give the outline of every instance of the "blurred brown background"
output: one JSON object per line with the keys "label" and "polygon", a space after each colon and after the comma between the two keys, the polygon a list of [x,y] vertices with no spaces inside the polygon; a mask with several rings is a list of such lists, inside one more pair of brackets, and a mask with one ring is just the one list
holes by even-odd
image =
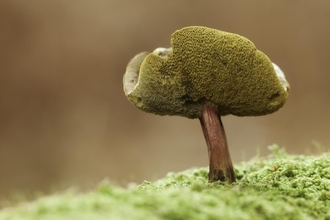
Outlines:
{"label": "blurred brown background", "polygon": [[223,118],[234,163],[254,157],[258,148],[263,155],[268,153],[267,146],[275,142],[291,153],[305,153],[307,149],[315,149],[311,141],[316,140],[329,150],[330,142],[329,130],[330,124],[329,80],[330,36],[330,2],[305,0],[277,1],[252,0],[248,1],[202,1],[102,0],[91,1],[83,0],[28,0],[0,0],[0,198],[16,190],[39,191],[48,192],[51,187],[59,188],[74,185],[84,186],[97,183],[107,177],[120,184],[160,178],[170,171],[180,171],[191,167],[208,166],[206,146],[198,120],[175,117],[162,117],[144,113],[129,103],[123,93],[122,78],[127,63],[136,54],[142,51],[151,51],[158,47],[170,47],[170,35],[176,30],[189,25],[201,25],[236,33],[247,37],[281,67],[291,85],[290,96],[285,106],[277,113],[262,117],[241,118],[229,116]]}

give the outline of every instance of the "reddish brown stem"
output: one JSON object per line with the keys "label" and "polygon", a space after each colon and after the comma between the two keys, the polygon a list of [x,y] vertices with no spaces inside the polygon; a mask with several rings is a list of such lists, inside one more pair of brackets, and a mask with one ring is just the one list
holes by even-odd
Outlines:
{"label": "reddish brown stem", "polygon": [[209,161],[209,182],[222,181],[226,181],[230,183],[235,182],[236,180],[230,155],[228,147],[224,128],[220,117],[217,112],[216,108],[209,105],[204,105],[201,118],[199,118],[207,145],[208,149]]}

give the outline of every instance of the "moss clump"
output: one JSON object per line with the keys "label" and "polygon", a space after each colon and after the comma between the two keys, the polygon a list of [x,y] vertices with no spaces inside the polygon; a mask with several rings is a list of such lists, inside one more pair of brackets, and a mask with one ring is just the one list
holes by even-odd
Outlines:
{"label": "moss clump", "polygon": [[221,183],[207,183],[207,169],[193,169],[180,173],[170,173],[165,178],[155,182],[145,182],[138,186],[127,189],[123,189],[104,182],[99,186],[97,191],[84,194],[64,193],[41,198],[33,202],[19,205],[17,207],[4,209],[0,213],[0,220],[38,220],[95,219],[185,219],[234,219],[276,219],[283,220],[288,219],[292,220],[299,219],[330,219],[330,153],[317,156],[297,156],[289,155],[282,151],[276,146],[272,146],[274,152],[266,158],[256,158],[248,162],[242,163],[235,167],[238,180],[235,184],[228,185]]}
{"label": "moss clump", "polygon": [[218,108],[219,115],[255,116],[268,114],[276,111],[284,105],[288,95],[287,91],[283,87],[280,80],[277,76],[272,63],[267,56],[257,49],[253,43],[244,37],[234,34],[205,27],[193,26],[176,31],[171,38],[172,50],[167,49],[166,53],[152,52],[144,59],[139,70],[138,79],[134,87],[130,84],[131,92],[125,94],[133,104],[144,111],[160,115],[178,115],[190,118],[199,118],[201,114],[201,108],[206,102]]}

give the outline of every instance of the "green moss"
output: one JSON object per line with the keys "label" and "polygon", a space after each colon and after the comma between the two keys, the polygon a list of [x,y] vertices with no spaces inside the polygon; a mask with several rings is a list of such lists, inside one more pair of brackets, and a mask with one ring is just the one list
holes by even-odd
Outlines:
{"label": "green moss", "polygon": [[193,26],[176,31],[171,38],[172,49],[165,54],[157,53],[150,53],[142,62],[138,77],[138,82],[132,92],[126,95],[131,102],[139,108],[145,111],[160,115],[178,115],[190,118],[197,118],[201,116],[201,105],[208,103],[218,108],[219,114],[224,115],[231,114],[239,116],[252,116],[270,114],[283,106],[287,98],[288,94],[282,85],[269,58],[255,47],[253,43],[244,37],[235,34],[204,27]]}
{"label": "green moss", "polygon": [[326,153],[319,156],[301,156],[289,155],[274,145],[272,154],[264,158],[256,158],[250,161],[235,166],[238,181],[231,185],[220,183],[208,183],[207,178],[208,172],[206,168],[188,170],[180,173],[169,173],[165,178],[155,182],[144,181],[141,185],[125,189],[103,182],[96,191],[84,194],[66,193],[53,195],[41,198],[33,202],[18,205],[17,207],[4,209],[0,213],[0,220],[37,220],[96,219],[212,219],[288,219],[292,220],[299,219],[330,219],[330,153]]}

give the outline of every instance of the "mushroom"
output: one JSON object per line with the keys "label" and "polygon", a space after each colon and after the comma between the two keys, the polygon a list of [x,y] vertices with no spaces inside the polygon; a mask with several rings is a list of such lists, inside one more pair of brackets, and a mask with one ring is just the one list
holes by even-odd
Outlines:
{"label": "mushroom", "polygon": [[239,35],[205,27],[192,26],[173,32],[171,39],[171,48],[158,48],[151,53],[143,52],[137,55],[129,62],[123,78],[124,90],[127,99],[138,108],[146,112],[161,115],[174,115],[186,117],[191,119],[199,118],[208,149],[209,161],[209,182],[224,181],[231,183],[235,181],[235,175],[228,147],[224,128],[220,117],[230,114],[238,116],[259,116],[273,113],[283,106],[288,96],[289,85],[285,78],[284,74],[277,65],[272,63],[266,55],[257,49],[251,41]]}

